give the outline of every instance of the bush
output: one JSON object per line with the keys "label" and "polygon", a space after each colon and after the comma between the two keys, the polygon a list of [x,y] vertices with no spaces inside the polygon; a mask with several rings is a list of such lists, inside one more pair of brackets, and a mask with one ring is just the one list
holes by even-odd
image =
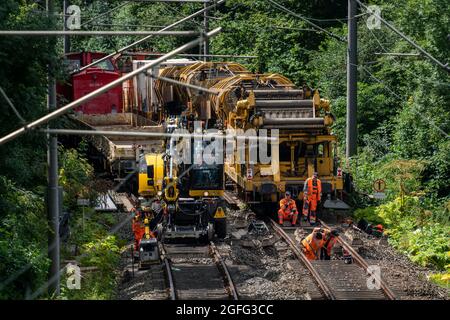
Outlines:
{"label": "bush", "polygon": [[379,224],[384,224],[384,220],[377,214],[376,210],[377,208],[373,206],[370,207],[362,208],[354,210],[354,217],[359,221],[360,219],[364,219],[372,223]]}
{"label": "bush", "polygon": [[390,236],[390,242],[399,250],[409,256],[412,261],[424,266],[434,266],[442,270],[449,269],[450,263],[450,226],[433,221],[433,213],[429,210],[422,207],[418,197],[404,197],[403,199],[399,198],[377,207],[373,212],[385,222],[388,228],[387,232]]}
{"label": "bush", "polygon": [[1,176],[0,177],[0,209],[0,299],[25,299],[27,292],[32,293],[37,289],[46,281],[49,264],[47,257],[47,223],[46,214],[43,199],[35,194],[17,187],[12,182]]}

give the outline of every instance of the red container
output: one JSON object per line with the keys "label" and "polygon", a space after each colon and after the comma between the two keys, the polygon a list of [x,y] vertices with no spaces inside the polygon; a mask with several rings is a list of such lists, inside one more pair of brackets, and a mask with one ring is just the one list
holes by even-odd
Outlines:
{"label": "red container", "polygon": [[[117,79],[121,76],[120,72],[110,58],[98,64],[83,71],[72,75],[69,83],[61,84],[57,84],[57,91],[60,98],[65,98],[66,102],[59,102],[59,106],[63,105],[68,102],[76,100],[97,89]],[[74,110],[86,114],[107,114],[117,112],[122,112],[123,107],[122,96],[122,86],[118,85],[117,87],[91,100],[79,107]],[[66,55],[66,61],[68,72],[72,72],[95,61],[105,56],[105,53],[89,52],[82,52],[78,53],[70,53]]]}
{"label": "red container", "polygon": [[[120,76],[119,72],[115,71],[109,71],[93,67],[94,68],[89,68],[77,74],[72,77],[73,99],[76,100],[97,89],[119,78]],[[122,86],[118,84],[118,86],[78,107],[74,110],[85,114],[105,114],[122,112]]]}

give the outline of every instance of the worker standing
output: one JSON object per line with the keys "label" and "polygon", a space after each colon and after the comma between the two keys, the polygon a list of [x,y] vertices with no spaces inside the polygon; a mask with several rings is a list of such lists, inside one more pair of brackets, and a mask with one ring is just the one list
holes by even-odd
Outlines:
{"label": "worker standing", "polygon": [[325,228],[324,230],[323,228],[323,240],[322,238],[323,243],[321,248],[320,257],[321,260],[329,260],[331,259],[331,255],[332,249],[336,243],[339,236],[339,231],[336,229],[330,230]]}
{"label": "worker standing", "polygon": [[137,253],[138,251],[140,242],[145,234],[145,226],[142,219],[140,210],[136,210],[134,207],[131,211],[134,215],[132,223],[132,229],[134,236],[134,249]]}
{"label": "worker standing", "polygon": [[320,179],[318,179],[318,173],[314,171],[313,177],[308,178],[305,182],[303,192],[304,190],[304,203],[302,212],[305,221],[309,221],[312,226],[316,223],[316,212],[318,204],[321,200],[322,187]]}
{"label": "worker standing", "polygon": [[301,241],[301,243],[303,247],[303,252],[309,261],[310,260],[318,260],[320,257],[320,251],[322,247],[323,243],[323,229],[321,228],[314,228],[313,232]]}
{"label": "worker standing", "polygon": [[287,220],[291,221],[291,224],[294,225],[296,224],[298,216],[298,213],[296,205],[295,200],[291,199],[291,195],[290,191],[286,191],[285,194],[285,198],[281,199],[280,202],[280,208],[278,212],[278,217],[280,226],[281,225],[283,225],[284,221]]}

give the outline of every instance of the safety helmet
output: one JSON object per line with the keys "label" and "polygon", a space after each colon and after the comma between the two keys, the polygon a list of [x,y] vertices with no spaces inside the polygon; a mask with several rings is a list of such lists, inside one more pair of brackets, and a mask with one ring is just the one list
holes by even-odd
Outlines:
{"label": "safety helmet", "polygon": [[314,172],[313,175],[314,177],[318,177],[318,172]]}
{"label": "safety helmet", "polygon": [[285,194],[285,196],[291,196],[291,192],[290,191],[286,191]]}

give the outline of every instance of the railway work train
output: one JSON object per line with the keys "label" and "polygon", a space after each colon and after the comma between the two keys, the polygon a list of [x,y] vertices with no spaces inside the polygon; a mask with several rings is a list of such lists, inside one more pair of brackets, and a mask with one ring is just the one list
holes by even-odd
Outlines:
{"label": "railway work train", "polygon": [[[227,177],[235,183],[243,199],[250,204],[276,203],[287,189],[301,201],[304,181],[317,171],[322,181],[322,192],[334,198],[340,195],[343,188],[343,181],[336,154],[337,137],[331,133],[330,127],[333,122],[329,101],[320,98],[318,91],[306,87],[298,88],[287,78],[278,74],[253,74],[237,63],[212,62],[198,62],[185,66],[173,66],[160,69],[160,75],[168,78],[214,90],[217,94],[205,94],[180,85],[175,85],[159,80],[155,81],[155,91],[164,110],[174,109],[183,110],[184,116],[203,121],[205,128],[215,128],[223,132],[227,130],[236,133],[246,134],[249,142],[244,145],[245,149],[233,148],[234,152],[232,159],[225,159],[224,168]],[[263,129],[278,130],[277,143],[271,143],[267,149],[272,163],[261,163],[260,158],[261,152],[257,152],[257,159],[252,158],[255,146],[250,143],[253,135],[262,140]]]}
{"label": "railway work train", "polygon": [[[322,182],[322,193],[329,199],[339,198],[343,189],[343,180],[336,153],[337,138],[329,129],[333,122],[329,101],[320,98],[318,91],[306,86],[299,88],[284,76],[275,73],[261,74],[252,73],[241,64],[226,62],[201,62],[184,59],[172,59],[123,84],[120,104],[118,95],[112,95],[107,103],[112,103],[117,107],[105,108],[84,105],[77,113],[78,118],[96,128],[115,127],[118,118],[129,113],[131,121],[127,123],[129,129],[171,133],[181,129],[191,134],[202,134],[212,129],[216,130],[216,138],[197,141],[192,137],[187,139],[189,147],[184,147],[171,137],[159,139],[164,141],[161,147],[145,148],[145,141],[133,142],[133,149],[130,153],[130,164],[137,165],[139,188],[139,195],[148,198],[159,196],[165,201],[164,218],[158,226],[159,233],[168,241],[180,238],[185,239],[189,238],[207,240],[215,234],[223,238],[226,233],[223,205],[226,178],[235,185],[242,199],[256,208],[272,209],[288,189],[297,201],[303,200],[303,186],[306,179],[317,171]],[[217,137],[229,137],[231,132],[231,158],[227,153],[222,162],[207,162],[203,157],[203,150],[219,141],[225,151],[230,140]],[[191,159],[201,156],[201,161],[193,164],[174,161],[173,150],[187,149]],[[102,68],[87,68],[84,80],[95,84],[96,79],[108,80],[94,75],[106,73]],[[269,143],[264,152],[255,152],[260,144],[251,144],[255,140]],[[135,69],[150,61],[146,60],[129,61],[130,68]],[[208,88],[209,93],[186,87],[183,83]],[[87,88],[87,84],[77,87],[74,75],[72,89]],[[175,84],[162,80],[161,76],[180,82]],[[114,72],[120,74],[113,60]],[[113,142],[113,150],[119,145]],[[261,158],[269,158],[269,163]],[[243,136],[244,144],[240,144]]]}

